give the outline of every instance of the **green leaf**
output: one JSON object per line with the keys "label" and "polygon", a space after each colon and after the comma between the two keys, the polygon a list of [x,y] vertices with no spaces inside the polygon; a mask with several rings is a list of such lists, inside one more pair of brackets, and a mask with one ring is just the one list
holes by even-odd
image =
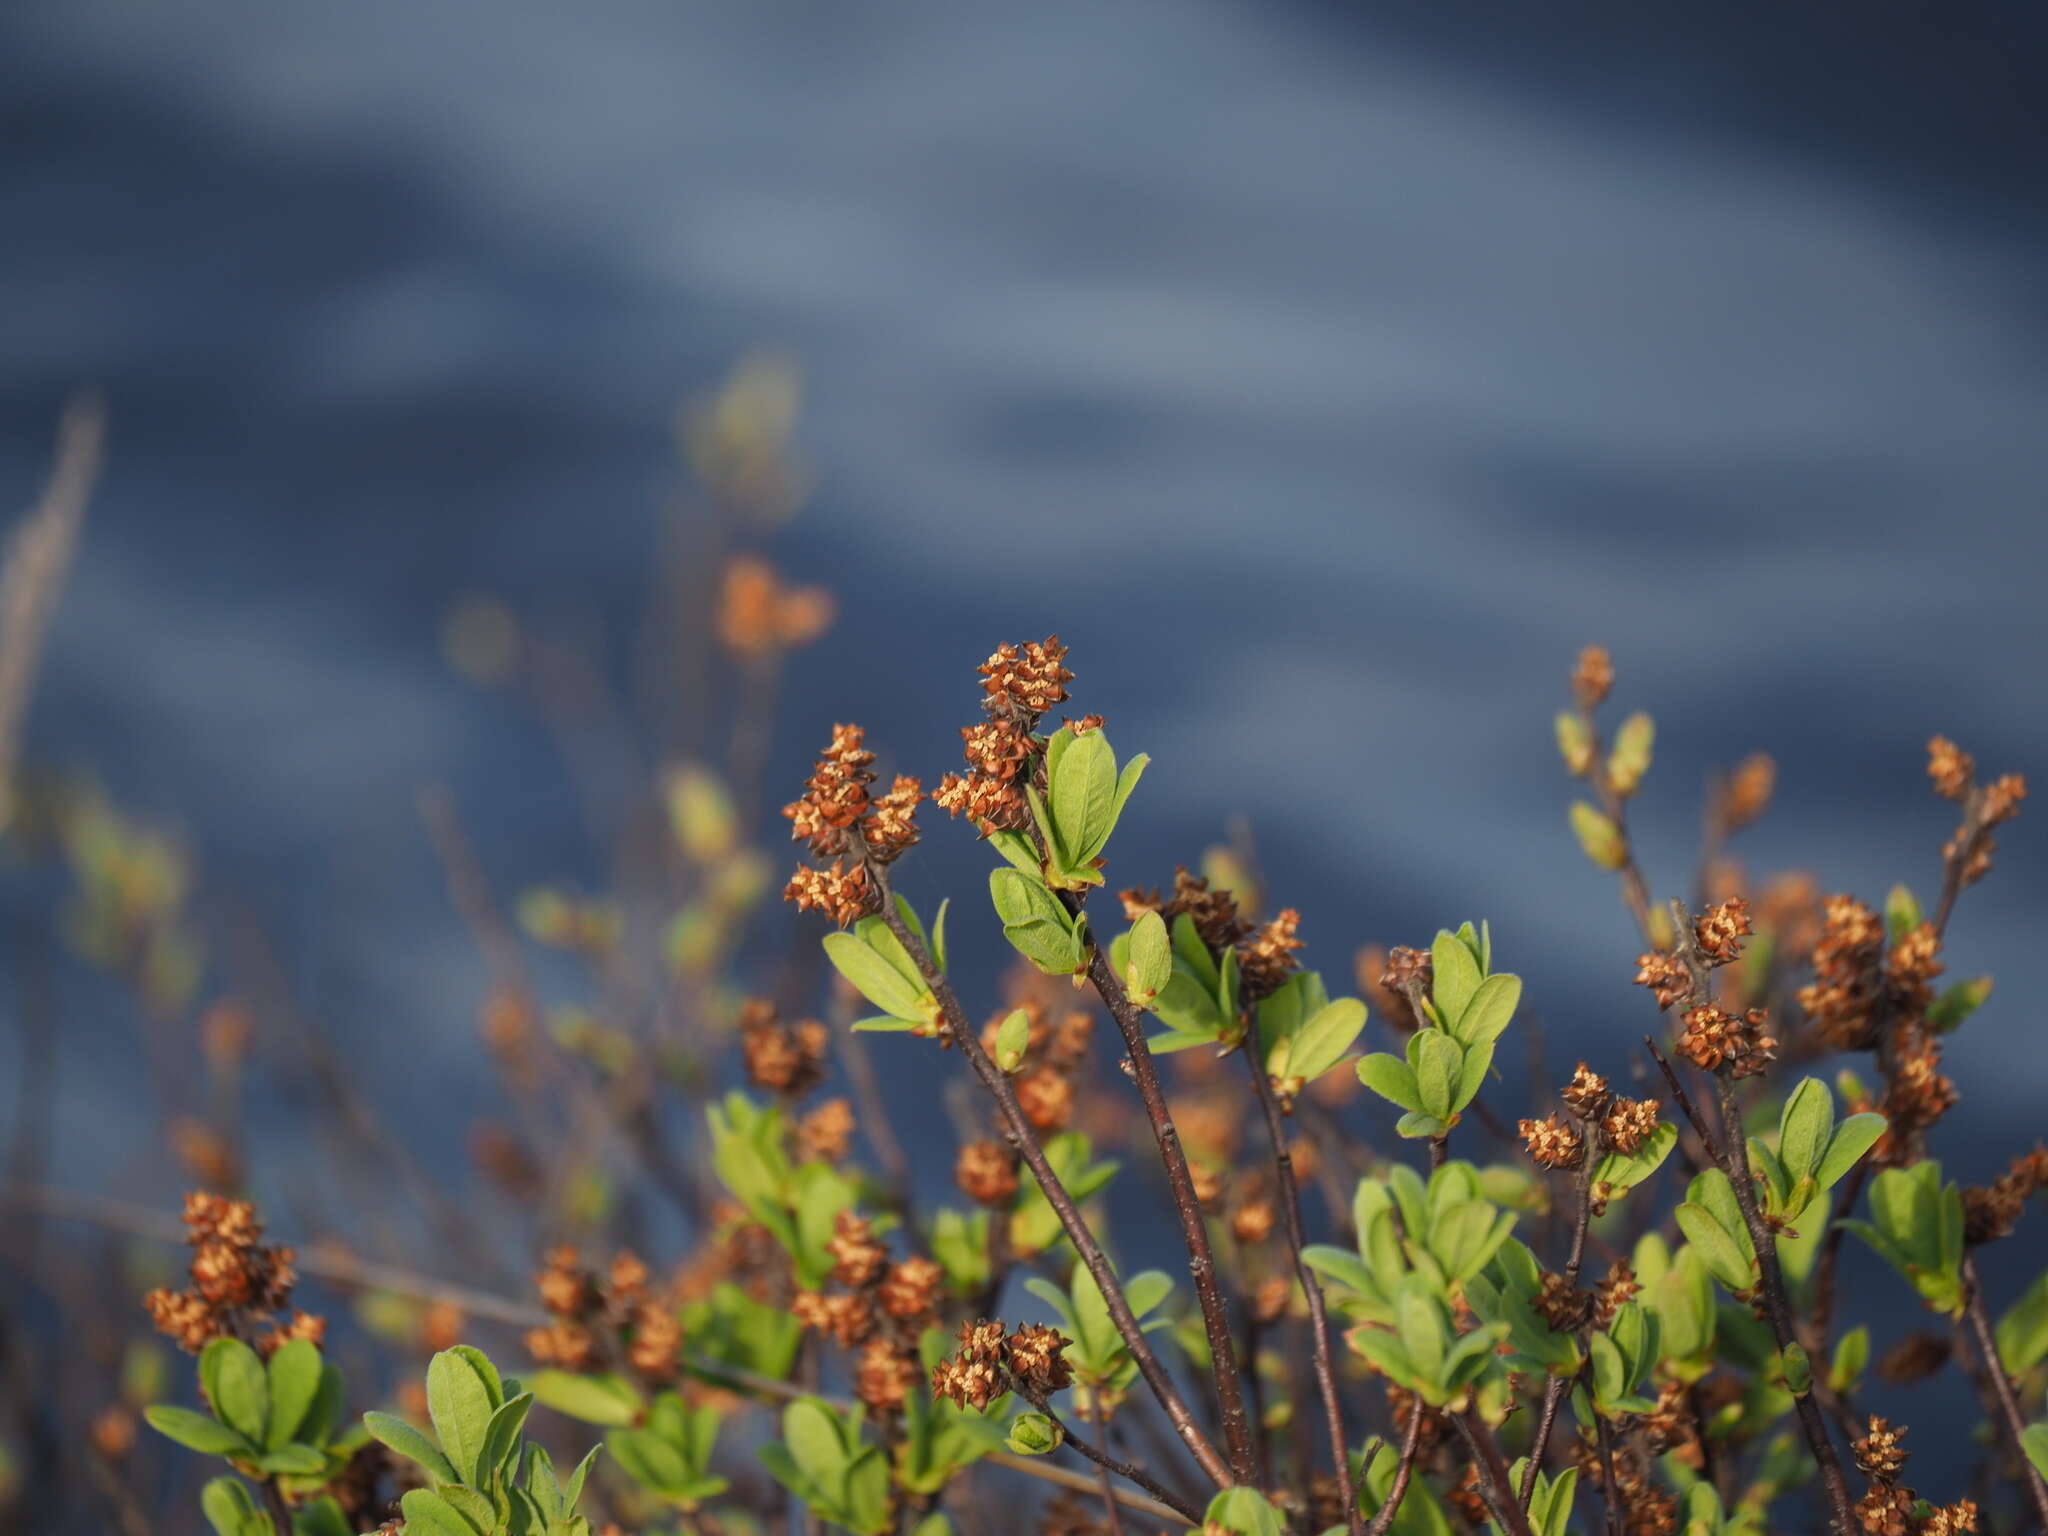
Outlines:
{"label": "green leaf", "polygon": [[426,1436],[406,1420],[381,1412],[374,1411],[363,1414],[363,1423],[370,1435],[396,1453],[422,1465],[437,1482],[456,1482],[461,1480],[453,1464]]}
{"label": "green leaf", "polygon": [[1152,1000],[1167,987],[1173,975],[1173,957],[1171,943],[1163,918],[1154,910],[1140,913],[1130,930],[1125,982],[1133,1002],[1142,1007],[1149,1006]]}
{"label": "green leaf", "polygon": [[1660,1167],[1675,1146],[1678,1138],[1675,1125],[1660,1121],[1634,1154],[1611,1152],[1604,1156],[1595,1172],[1595,1180],[1610,1185],[1613,1194],[1618,1195],[1640,1184]]}
{"label": "green leaf", "polygon": [[457,1470],[463,1483],[474,1486],[479,1482],[480,1460],[495,1405],[490,1388],[471,1360],[452,1348],[438,1353],[430,1361],[426,1379],[429,1414],[445,1454]]}
{"label": "green leaf", "polygon": [[1593,744],[1590,730],[1581,716],[1575,711],[1558,711],[1554,721],[1556,744],[1569,773],[1576,777],[1584,775],[1592,764]]}
{"label": "green leaf", "polygon": [[1439,1135],[1448,1129],[1447,1123],[1437,1117],[1424,1112],[1417,1111],[1404,1114],[1396,1123],[1397,1135],[1407,1139],[1422,1139]]}
{"label": "green leaf", "polygon": [[259,1510],[245,1485],[234,1477],[222,1476],[211,1480],[201,1489],[201,1511],[218,1536],[272,1536],[274,1528],[267,1514]]}
{"label": "green leaf", "polygon": [[1999,1320],[1995,1330],[1998,1353],[2008,1373],[2016,1377],[2023,1375],[2048,1356],[2048,1271],[2036,1278]]}
{"label": "green leaf", "polygon": [[1626,718],[1616,733],[1608,765],[1608,779],[1615,792],[1624,797],[1634,794],[1651,765],[1655,733],[1654,720],[1646,712],[1637,711]]}
{"label": "green leaf", "polygon": [[1627,843],[1616,824],[1593,805],[1584,801],[1575,801],[1570,808],[1570,824],[1586,857],[1599,868],[1617,871],[1626,864],[1628,856]]}
{"label": "green leaf", "polygon": [[1896,943],[1921,922],[1921,908],[1910,888],[1899,882],[1888,892],[1885,908],[1887,938]]}
{"label": "green leaf", "polygon": [[1233,1487],[1216,1494],[1204,1513],[1204,1529],[1214,1528],[1233,1536],[1286,1536],[1286,1524],[1281,1514],[1262,1494],[1248,1487]]}
{"label": "green leaf", "polygon": [[1814,1077],[1802,1079],[1787,1100],[1781,1114],[1778,1157],[1791,1183],[1817,1172],[1834,1129],[1833,1103],[1828,1089]]}
{"label": "green leaf", "polygon": [[326,1458],[321,1450],[305,1444],[287,1444],[281,1447],[263,1452],[255,1461],[260,1470],[273,1475],[313,1476],[322,1473],[326,1468]]}
{"label": "green leaf", "polygon": [[1492,1062],[1494,1049],[1490,1041],[1464,1047],[1452,1106],[1454,1113],[1461,1113],[1477,1095],[1484,1083]]}
{"label": "green leaf", "polygon": [[1030,1456],[1046,1454],[1058,1448],[1064,1442],[1064,1435],[1059,1426],[1045,1414],[1037,1412],[1026,1412],[1018,1415],[1009,1423],[1004,1442],[1014,1454]]}
{"label": "green leaf", "polygon": [[1432,944],[1432,1000],[1445,1029],[1453,1029],[1481,985],[1482,975],[1477,957],[1462,939],[1446,930],[1440,930]]}
{"label": "green leaf", "polygon": [[144,1409],[145,1420],[160,1433],[189,1449],[205,1454],[225,1456],[247,1456],[254,1448],[253,1444],[232,1427],[208,1415],[173,1405],[152,1405]]}
{"label": "green leaf", "polygon": [[2022,1446],[2035,1471],[2043,1477],[2048,1479],[2048,1422],[2030,1425],[2021,1436]]}
{"label": "green leaf", "polygon": [[1456,1088],[1463,1067],[1464,1055],[1455,1040],[1441,1030],[1424,1028],[1411,1037],[1409,1063],[1416,1080],[1423,1111],[1438,1119],[1447,1121],[1452,1113]]}
{"label": "green leaf", "polygon": [[924,1004],[925,990],[913,985],[898,969],[861,939],[848,932],[841,931],[825,935],[822,943],[828,958],[835,968],[874,1006],[893,1016],[915,1022],[923,1022],[927,1016]]}
{"label": "green leaf", "polygon": [[288,1341],[271,1356],[267,1370],[269,1413],[264,1445],[273,1451],[293,1440],[320,1390],[323,1363],[317,1346],[302,1337]]}
{"label": "green leaf", "polygon": [[464,1517],[453,1504],[436,1492],[424,1489],[413,1489],[403,1495],[399,1503],[404,1517],[406,1536],[485,1536],[483,1530]]}
{"label": "green leaf", "polygon": [[1929,1005],[1925,1016],[1928,1023],[1937,1033],[1949,1033],[1971,1016],[1992,994],[1994,982],[1991,976],[1980,976],[1952,983]]}
{"label": "green leaf", "polygon": [[1503,972],[1488,976],[1480,983],[1451,1032],[1465,1045],[1492,1044],[1511,1021],[1520,999],[1523,984],[1518,976]]}
{"label": "green leaf", "polygon": [[805,1397],[790,1403],[783,1413],[783,1441],[798,1468],[820,1487],[830,1488],[842,1482],[852,1455],[842,1436],[838,1420],[830,1407],[817,1398]]}
{"label": "green leaf", "polygon": [[1401,1108],[1411,1111],[1421,1111],[1423,1107],[1420,1089],[1415,1073],[1399,1058],[1387,1053],[1372,1053],[1360,1059],[1355,1070],[1362,1084],[1376,1094]]}
{"label": "green leaf", "polygon": [[1124,764],[1118,776],[1113,799],[1110,831],[1121,817],[1125,806],[1149,764],[1149,756],[1140,752]]}
{"label": "green leaf", "polygon": [[998,1028],[994,1058],[999,1068],[1006,1072],[1014,1072],[1021,1065],[1029,1045],[1030,1021],[1026,1010],[1019,1008],[1011,1011]]}
{"label": "green leaf", "polygon": [[1866,1112],[1850,1116],[1836,1127],[1815,1173],[1816,1182],[1822,1190],[1831,1188],[1848,1173],[1885,1131],[1886,1121],[1882,1114]]}
{"label": "green leaf", "polygon": [[479,1481],[487,1481],[493,1469],[505,1469],[509,1459],[518,1455],[520,1431],[535,1399],[531,1391],[521,1393],[507,1400],[494,1411],[488,1423],[478,1466]]}
{"label": "green leaf", "polygon": [[1041,862],[1036,850],[1028,837],[1023,832],[1007,829],[998,829],[988,834],[986,840],[1006,861],[1019,870],[1034,877],[1040,874]]}
{"label": "green leaf", "polygon": [[1752,1261],[1747,1244],[1741,1242],[1704,1206],[1688,1201],[1676,1207],[1675,1215],[1681,1229],[1710,1272],[1732,1291],[1748,1290],[1753,1284]]}
{"label": "green leaf", "polygon": [[1324,1005],[1303,1023],[1293,1036],[1287,1058],[1287,1075],[1309,1083],[1337,1065],[1362,1032],[1367,1018],[1366,1004],[1355,998],[1340,998]]}
{"label": "green leaf", "polygon": [[1061,923],[1035,920],[1029,922],[1005,925],[1003,932],[1013,947],[1043,973],[1051,975],[1072,975],[1085,965],[1085,953],[1074,931]]}
{"label": "green leaf", "polygon": [[673,1497],[694,1480],[694,1473],[680,1449],[655,1434],[645,1430],[617,1429],[605,1436],[605,1447],[619,1465],[635,1482],[659,1495]]}
{"label": "green leaf", "polygon": [[245,1436],[253,1445],[263,1445],[269,1417],[269,1390],[265,1369],[254,1349],[238,1340],[225,1338],[212,1341],[204,1354],[211,1363],[210,1371],[202,1364],[202,1379],[211,1374],[210,1402],[217,1416]]}
{"label": "green leaf", "polygon": [[1062,846],[1074,864],[1085,864],[1097,854],[1109,835],[1116,789],[1117,769],[1113,750],[1102,730],[1094,730],[1071,738],[1057,759],[1048,754],[1048,806]]}

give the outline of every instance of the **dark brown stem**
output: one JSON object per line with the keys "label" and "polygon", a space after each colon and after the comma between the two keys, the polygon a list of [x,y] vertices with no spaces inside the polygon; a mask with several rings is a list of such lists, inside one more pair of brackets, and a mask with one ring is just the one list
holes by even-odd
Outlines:
{"label": "dark brown stem", "polygon": [[[1046,1416],[1061,1434],[1063,1442],[1089,1459],[1105,1474],[1102,1485],[1106,1503],[1114,1504],[1113,1490],[1107,1481],[1108,1474],[1121,1477],[1141,1488],[1188,1520],[1200,1525],[1202,1516],[1191,1503],[1165,1488],[1139,1467],[1109,1455],[1106,1446],[1106,1424],[1097,1424],[1099,1439],[1092,1445],[1074,1431],[1051,1406],[1048,1396],[1020,1384],[1017,1389],[1035,1409]],[[1116,1518],[1113,1508],[1110,1518]]]}
{"label": "dark brown stem", "polygon": [[[1725,1137],[1717,1137],[1683,1088],[1673,1068],[1653,1039],[1645,1036],[1646,1045],[1706,1149],[1730,1181],[1749,1232],[1758,1267],[1760,1291],[1780,1352],[1798,1342],[1773,1235],[1758,1206],[1742,1133],[1742,1121],[1729,1078],[1717,1074],[1715,1080]],[[1813,1392],[1794,1394],[1794,1408],[1821,1475],[1836,1536],[1852,1536],[1857,1527],[1841,1463]],[[1695,998],[1704,998],[1706,991],[1690,940],[1691,927],[1679,912],[1680,949],[1695,969]]]}
{"label": "dark brown stem", "polygon": [[1471,1410],[1449,1416],[1474,1457],[1479,1475],[1481,1497],[1508,1536],[1533,1536],[1526,1514],[1513,1495],[1510,1470],[1492,1435],[1483,1423],[1474,1424]]}
{"label": "dark brown stem", "polygon": [[1626,1523],[1617,1481],[1611,1432],[1607,1420],[1596,1408],[1594,1414],[1596,1438],[1602,1473],[1603,1515],[1607,1536],[1625,1536]]}
{"label": "dark brown stem", "polygon": [[283,1495],[274,1478],[266,1478],[260,1483],[264,1496],[265,1504],[277,1536],[293,1536],[292,1517]]}
{"label": "dark brown stem", "polygon": [[[1425,1410],[1419,1398],[1411,1402],[1411,1416],[1387,1498],[1366,1529],[1366,1536],[1385,1536],[1397,1514],[1409,1486],[1419,1454]],[[1371,1466],[1369,1456],[1365,1466]]]}
{"label": "dark brown stem", "polygon": [[1161,1364],[1133,1313],[1114,1269],[1069,1194],[1047,1160],[1040,1140],[1020,1107],[1006,1075],[988,1057],[954,990],[934,963],[922,940],[904,921],[885,882],[881,884],[881,913],[889,929],[912,959],[939,1002],[948,1027],[973,1072],[995,1100],[1009,1136],[1033,1174],[1082,1261],[1101,1290],[1110,1315],[1141,1374],[1202,1469],[1218,1488],[1232,1485],[1232,1472],[1199,1427],[1185,1400]]}
{"label": "dark brown stem", "polygon": [[1831,1327],[1839,1256],[1846,1230],[1843,1223],[1850,1216],[1866,1182],[1871,1168],[1868,1158],[1858,1162],[1841,1188],[1833,1208],[1816,1267],[1811,1322],[1821,1345],[1825,1350]]}
{"label": "dark brown stem", "polygon": [[[1761,1214],[1742,1136],[1740,1110],[1727,1075],[1715,1075],[1726,1139],[1723,1149],[1724,1169],[1734,1186],[1756,1253],[1766,1306],[1780,1351],[1797,1345],[1797,1334],[1776,1248],[1775,1236]],[[1794,1396],[1794,1405],[1819,1468],[1839,1536],[1850,1536],[1856,1525],[1844,1473],[1819,1406],[1811,1390]]]}
{"label": "dark brown stem", "polygon": [[2022,1440],[2027,1424],[2012,1385],[1999,1357],[1995,1333],[1984,1298],[1974,1254],[1966,1254],[1961,1269],[1967,1292],[1966,1318],[1995,1402],[2001,1434],[2007,1450],[2017,1465],[2043,1531],[2048,1531],[2048,1487],[2026,1453]]}
{"label": "dark brown stem", "polygon": [[1097,946],[1090,957],[1087,974],[1122,1033],[1133,1078],[1137,1085],[1159,1149],[1190,1258],[1190,1274],[1201,1310],[1214,1368],[1215,1387],[1235,1481],[1256,1486],[1261,1482],[1255,1441],[1247,1411],[1228,1315],[1192,1174],[1161,1085],[1156,1063],[1144,1038],[1142,1016],[1130,1001],[1102,946]]}
{"label": "dark brown stem", "polygon": [[1107,1432],[1105,1420],[1097,1419],[1095,1426],[1096,1438],[1092,1459],[1097,1461],[1098,1473],[1110,1536],[1123,1536],[1123,1526],[1120,1512],[1114,1496],[1106,1446]]}
{"label": "dark brown stem", "polygon": [[1299,1190],[1278,1101],[1248,1032],[1242,1049],[1263,1110],[1273,1150],[1290,1258],[1303,1289],[1310,1317],[1314,1368],[1336,1471],[1351,1536],[1362,1536],[1364,1527],[1346,1451],[1346,1438],[1329,1342],[1326,1303],[1319,1279],[1303,1257],[1305,1238]]}
{"label": "dark brown stem", "polygon": [[[1550,1437],[1561,1402],[1570,1384],[1569,1378],[1553,1375],[1548,1382],[1537,1428],[1519,1490],[1519,1502],[1526,1511],[1532,1500],[1538,1473],[1546,1456]],[[1577,1190],[1577,1200],[1572,1244],[1564,1273],[1568,1285],[1575,1285],[1582,1267],[1591,1215],[1591,1189],[1600,1159],[1591,1145],[1585,1149]]]}

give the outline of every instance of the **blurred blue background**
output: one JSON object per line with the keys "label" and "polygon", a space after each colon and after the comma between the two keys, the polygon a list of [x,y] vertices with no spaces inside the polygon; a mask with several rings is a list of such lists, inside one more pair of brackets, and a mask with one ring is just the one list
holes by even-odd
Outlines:
{"label": "blurred blue background", "polygon": [[[1740,851],[1876,901],[1900,877],[1931,894],[1950,817],[1924,786],[1923,741],[1945,730],[1993,770],[2047,774],[2048,350],[2042,303],[2045,24],[2017,8],[1398,4],[705,5],[16,0],[0,12],[0,499],[29,504],[61,399],[79,384],[106,391],[112,456],[53,637],[28,744],[40,760],[93,764],[122,802],[183,825],[214,897],[262,911],[300,990],[399,1109],[488,1098],[471,1022],[483,972],[421,837],[414,792],[447,784],[505,888],[599,870],[562,758],[525,712],[449,671],[438,638],[449,603],[477,589],[629,639],[675,473],[673,410],[758,345],[783,349],[807,378],[801,442],[817,491],[776,558],[843,598],[832,638],[793,663],[771,759],[777,798],[841,717],[930,779],[953,764],[976,661],[998,641],[1059,631],[1120,748],[1156,758],[1111,874],[1155,883],[1246,814],[1279,900],[1302,906],[1312,957],[1341,974],[1353,947],[1484,914],[1563,1052],[1622,1053],[1649,1022],[1614,888],[1576,854],[1549,725],[1580,643],[1613,647],[1624,701],[1659,717],[1659,760],[1635,819],[1655,880],[1688,884],[1705,773],[1762,747],[1779,761],[1778,807]],[[1965,1098],[1938,1150],[1978,1177],[2040,1128],[2048,1057],[2009,1046],[2039,1024],[2010,986],[1948,1058]],[[144,1066],[79,993],[66,1017],[58,1175],[93,1188],[133,1174]],[[1953,928],[1951,971],[2019,975],[2048,916],[2048,884],[2029,817]],[[986,860],[958,828],[932,837],[905,880],[920,901],[974,889]]]}

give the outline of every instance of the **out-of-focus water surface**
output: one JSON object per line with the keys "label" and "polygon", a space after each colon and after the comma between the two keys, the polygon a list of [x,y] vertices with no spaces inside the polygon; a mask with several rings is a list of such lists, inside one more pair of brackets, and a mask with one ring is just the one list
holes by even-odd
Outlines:
{"label": "out-of-focus water surface", "polygon": [[[273,920],[295,980],[401,1106],[481,1092],[470,1021],[482,973],[418,832],[416,788],[453,787],[508,888],[588,869],[583,823],[559,757],[519,711],[446,672],[435,625],[461,590],[624,615],[639,601],[672,456],[673,403],[764,342],[801,360],[818,497],[779,549],[792,570],[850,594],[835,640],[796,664],[774,761],[791,784],[831,719],[853,717],[928,775],[952,760],[976,661],[999,639],[1060,631],[1120,748],[1155,755],[1112,873],[1157,881],[1242,810],[1322,961],[1482,913],[1564,1049],[1623,1051],[1647,1022],[1615,893],[1572,847],[1548,725],[1576,646],[1603,638],[1661,734],[1639,836],[1669,886],[1692,857],[1704,771],[1762,746],[1780,762],[1779,808],[1743,851],[1875,899],[1900,876],[1930,889],[1946,818],[1921,777],[1925,736],[1945,729],[1991,767],[2048,775],[2043,263],[2037,40],[2010,27],[1736,9],[1710,24],[1591,4],[1517,23],[1454,7],[1237,6],[1200,0],[986,6],[277,4],[19,0],[1,12],[0,497],[27,504],[63,393],[96,382],[111,400],[114,455],[52,643],[29,746],[41,759],[95,763],[123,799],[188,828],[214,887]],[[133,1168],[141,1069],[79,989],[67,994],[60,1176],[90,1188]],[[2023,820],[1954,928],[1953,968],[2019,974],[2048,915],[2040,830]],[[2040,1126],[2043,1056],[1963,1041],[1950,1060],[1966,1099],[1942,1146],[1971,1175]],[[907,878],[919,898],[975,890],[984,860],[965,837],[937,836]],[[2010,1042],[2035,1025],[2015,985],[1981,1017]]]}

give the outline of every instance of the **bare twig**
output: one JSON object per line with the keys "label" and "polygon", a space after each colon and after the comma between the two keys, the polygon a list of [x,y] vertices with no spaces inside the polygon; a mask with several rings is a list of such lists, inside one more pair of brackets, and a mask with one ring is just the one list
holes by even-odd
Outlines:
{"label": "bare twig", "polygon": [[1346,1438],[1329,1342],[1326,1304],[1320,1281],[1304,1257],[1305,1238],[1299,1190],[1277,1098],[1248,1032],[1242,1050],[1263,1110],[1273,1150],[1290,1258],[1303,1289],[1309,1313],[1315,1377],[1323,1408],[1337,1478],[1351,1536],[1362,1536],[1364,1521],[1358,1506],[1346,1448]]}
{"label": "bare twig", "polygon": [[105,423],[103,406],[96,396],[83,395],[67,403],[59,422],[53,467],[41,499],[13,531],[0,572],[0,825],[6,821],[21,733],[48,627],[56,607],[103,457]]}
{"label": "bare twig", "polygon": [[1160,1362],[1130,1308],[1122,1286],[1102,1248],[1045,1155],[1042,1144],[1020,1106],[1008,1080],[987,1055],[953,988],[937,967],[922,940],[903,920],[885,880],[880,878],[881,915],[938,1000],[950,1029],[971,1069],[996,1102],[1009,1137],[1032,1172],[1083,1263],[1100,1288],[1111,1317],[1140,1372],[1200,1466],[1218,1488],[1231,1485],[1233,1474],[1201,1429],[1184,1398]]}
{"label": "bare twig", "polygon": [[[1387,1498],[1366,1529],[1366,1536],[1385,1536],[1398,1512],[1407,1492],[1419,1454],[1424,1416],[1424,1406],[1418,1398],[1411,1405],[1411,1416]],[[1375,1451],[1369,1452],[1365,1465],[1369,1468]]]}
{"label": "bare twig", "polygon": [[[467,1316],[522,1329],[545,1326],[552,1316],[538,1305],[444,1281],[402,1267],[363,1260],[319,1246],[299,1246],[294,1265],[301,1273],[347,1289],[372,1290],[451,1304]],[[182,1222],[165,1213],[86,1193],[42,1186],[0,1185],[0,1206],[37,1210],[55,1219],[74,1220],[179,1247],[186,1241]],[[794,1383],[684,1354],[680,1363],[693,1375],[750,1396],[786,1402],[806,1394]],[[1078,1492],[1097,1491],[1094,1478],[1033,1459],[997,1451],[984,1460]],[[1113,1494],[1124,1507],[1164,1520],[1186,1515],[1188,1506],[1117,1487]]]}
{"label": "bare twig", "polygon": [[1103,948],[1098,946],[1090,958],[1087,975],[1110,1011],[1125,1041],[1130,1067],[1153,1130],[1190,1257],[1190,1274],[1201,1310],[1214,1367],[1214,1381],[1235,1481],[1256,1485],[1260,1480],[1257,1449],[1246,1408],[1236,1355],[1203,1214],[1190,1169],[1143,1030],[1142,1016],[1130,1001]]}
{"label": "bare twig", "polygon": [[1101,1487],[1106,1499],[1111,1496],[1113,1486],[1106,1481],[1109,1475],[1123,1478],[1146,1490],[1170,1511],[1186,1519],[1199,1523],[1202,1517],[1193,1504],[1179,1497],[1158,1483],[1140,1467],[1112,1456],[1106,1450],[1106,1426],[1098,1422],[1098,1440],[1092,1445],[1073,1430],[1051,1406],[1047,1395],[1019,1385],[1019,1392],[1049,1419],[1062,1436],[1062,1441],[1094,1463],[1105,1476]]}
{"label": "bare twig", "polygon": [[2007,1452],[2017,1465],[2042,1529],[2048,1532],[2048,1487],[2027,1454],[2022,1440],[2027,1424],[2011,1382],[2000,1359],[1994,1330],[1984,1298],[1974,1255],[1966,1254],[1961,1268],[1967,1292],[1966,1317],[1997,1411],[1996,1415]]}
{"label": "bare twig", "polygon": [[[1724,1075],[1715,1078],[1727,1138],[1717,1137],[1682,1086],[1675,1071],[1653,1039],[1645,1035],[1645,1043],[1708,1152],[1733,1186],[1758,1263],[1759,1287],[1779,1350],[1798,1343],[1772,1230],[1764,1220],[1756,1198],[1746,1152],[1739,1155],[1732,1149],[1740,1145],[1741,1119],[1730,1082]],[[1821,1474],[1837,1536],[1851,1536],[1856,1526],[1842,1466],[1812,1391],[1793,1396],[1795,1411]],[[1690,935],[1690,923],[1679,921],[1681,933]],[[1681,948],[1689,953],[1691,948],[1682,941]]]}
{"label": "bare twig", "polygon": [[1526,1513],[1514,1496],[1510,1470],[1493,1436],[1483,1422],[1475,1423],[1470,1409],[1450,1415],[1451,1421],[1473,1455],[1478,1472],[1481,1497],[1492,1514],[1509,1536],[1533,1536]]}
{"label": "bare twig", "polygon": [[[1518,1494],[1520,1504],[1526,1510],[1532,1501],[1537,1476],[1545,1457],[1559,1406],[1571,1382],[1564,1376],[1552,1376],[1547,1383],[1539,1420]],[[1582,1267],[1591,1214],[1591,1187],[1600,1160],[1590,1144],[1585,1150],[1577,1191],[1577,1201],[1572,1243],[1564,1273],[1567,1284],[1575,1286]]]}

